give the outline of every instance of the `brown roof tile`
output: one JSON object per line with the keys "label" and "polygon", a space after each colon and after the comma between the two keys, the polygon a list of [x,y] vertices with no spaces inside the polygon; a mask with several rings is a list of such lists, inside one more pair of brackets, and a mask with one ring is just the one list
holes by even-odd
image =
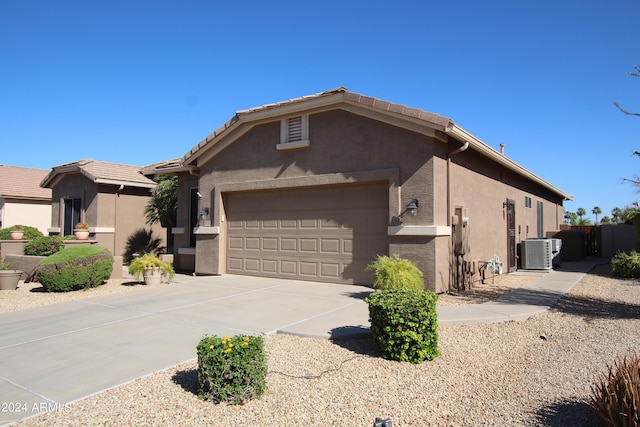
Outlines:
{"label": "brown roof tile", "polygon": [[48,173],[47,170],[32,168],[0,165],[0,197],[6,198],[32,200],[51,200],[51,190],[49,189],[40,187],[40,183]]}
{"label": "brown roof tile", "polygon": [[85,159],[74,162],[53,167],[53,168],[42,182],[42,186],[49,186],[51,182],[57,175],[71,173],[80,173],[95,183],[115,184],[113,185],[122,184],[137,187],[152,188],[156,183],[141,173],[141,167],[130,165],[100,161],[96,161],[91,159]]}
{"label": "brown roof tile", "polygon": [[250,108],[237,111],[235,115],[222,126],[202,140],[187,153],[183,158],[186,161],[195,155],[213,140],[217,138],[240,119],[243,116],[257,113],[280,107],[287,106],[337,94],[342,94],[342,100],[346,102],[355,103],[364,106],[422,120],[444,127],[448,126],[452,122],[450,118],[441,116],[437,114],[424,111],[420,109],[413,108],[368,96],[351,92],[345,87],[337,87],[337,88],[311,95],[304,96],[283,101]]}

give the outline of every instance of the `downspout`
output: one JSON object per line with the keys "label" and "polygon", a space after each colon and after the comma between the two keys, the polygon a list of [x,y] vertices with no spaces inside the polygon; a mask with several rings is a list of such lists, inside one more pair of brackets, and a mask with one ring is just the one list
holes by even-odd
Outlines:
{"label": "downspout", "polygon": [[[447,154],[447,220],[448,227],[453,227],[452,218],[451,186],[451,158],[455,155],[467,150],[469,146],[469,140],[465,138],[464,140],[464,144],[460,147]],[[450,271],[449,282],[449,288],[451,288],[454,283],[457,290],[459,279],[458,274],[459,266],[457,256],[454,260],[451,261],[455,262],[455,270]],[[455,126],[452,122],[446,129],[447,133],[451,132],[455,130]],[[454,234],[452,229],[452,239],[455,239]]]}
{"label": "downspout", "polygon": [[114,223],[113,244],[113,249],[114,255],[116,250],[117,234],[118,211],[118,205],[117,201],[119,197],[119,193],[124,189],[124,184],[121,184],[115,193],[114,208]]}
{"label": "downspout", "polygon": [[[452,152],[448,153],[447,158],[447,225],[450,226],[452,225],[451,219],[452,219],[451,193],[451,157],[467,150],[469,146],[469,142],[467,139],[462,146]],[[447,131],[448,133],[452,127],[447,127]]]}

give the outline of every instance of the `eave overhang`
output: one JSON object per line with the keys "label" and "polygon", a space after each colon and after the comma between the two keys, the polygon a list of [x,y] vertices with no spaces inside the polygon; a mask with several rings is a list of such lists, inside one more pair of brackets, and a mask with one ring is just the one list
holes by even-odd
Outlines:
{"label": "eave overhang", "polygon": [[458,141],[465,143],[469,143],[469,148],[481,154],[491,160],[522,176],[547,189],[560,196],[565,200],[573,200],[574,197],[564,192],[507,157],[503,154],[494,149],[456,124],[452,122],[444,129],[445,133],[451,136]]}

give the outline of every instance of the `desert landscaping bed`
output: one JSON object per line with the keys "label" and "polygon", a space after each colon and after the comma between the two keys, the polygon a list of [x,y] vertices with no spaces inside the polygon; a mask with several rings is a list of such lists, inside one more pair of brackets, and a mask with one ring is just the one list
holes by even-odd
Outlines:
{"label": "desert landscaping bed", "polygon": [[[45,426],[95,425],[108,426],[131,425],[147,426],[198,425],[251,426],[318,426],[322,425],[371,426],[376,416],[391,418],[394,426],[523,425],[592,426],[601,425],[596,414],[582,402],[590,396],[590,387],[616,356],[640,347],[640,281],[609,278],[606,267],[599,267],[583,278],[553,309],[526,321],[474,326],[452,326],[440,328],[440,348],[443,356],[419,365],[387,361],[377,357],[371,338],[335,341],[280,335],[266,337],[265,342],[269,362],[268,391],[262,398],[241,406],[217,405],[199,400],[196,395],[196,362],[192,361],[74,403],[69,412],[50,413],[26,420],[16,425]],[[463,296],[443,296],[439,304],[480,302],[496,296],[488,283]],[[494,284],[507,290],[521,285],[508,284]],[[145,291],[141,287],[127,286],[127,290]],[[106,292],[106,287],[94,291]]]}

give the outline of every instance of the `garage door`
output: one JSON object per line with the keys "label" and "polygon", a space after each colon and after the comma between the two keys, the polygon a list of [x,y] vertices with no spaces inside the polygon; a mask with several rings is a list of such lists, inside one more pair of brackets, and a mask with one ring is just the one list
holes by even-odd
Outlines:
{"label": "garage door", "polygon": [[363,270],[378,254],[387,254],[388,196],[388,185],[383,183],[365,185],[345,185],[326,187],[270,191],[231,193],[224,194],[225,209],[227,216],[227,273],[351,284],[371,284],[372,274]]}

